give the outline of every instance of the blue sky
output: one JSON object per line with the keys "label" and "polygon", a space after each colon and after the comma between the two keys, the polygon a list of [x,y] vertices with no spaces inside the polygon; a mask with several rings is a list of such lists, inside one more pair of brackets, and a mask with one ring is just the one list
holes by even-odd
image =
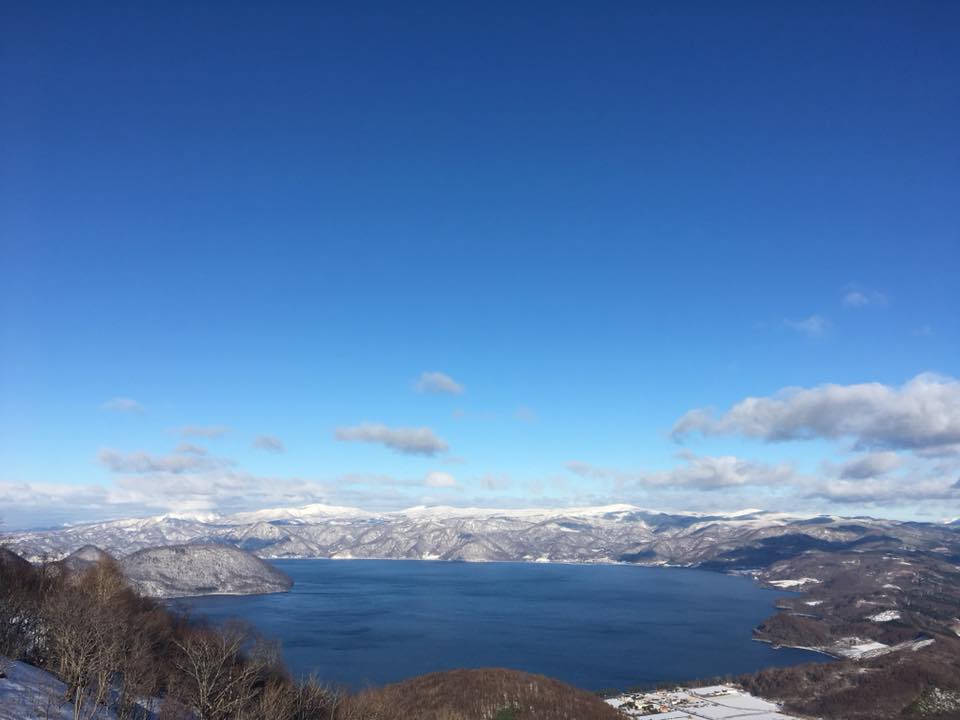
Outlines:
{"label": "blue sky", "polygon": [[[8,527],[167,511],[234,509],[316,501],[388,509],[423,503],[519,506],[629,502],[656,507],[726,510],[746,506],[928,518],[960,516],[960,407],[957,269],[960,253],[960,8],[954,3],[531,3],[216,4],[5,6],[0,87],[0,513]],[[444,373],[462,392],[419,393],[415,384],[424,372]],[[717,408],[681,433],[671,432],[689,410]],[[764,399],[756,413],[724,413],[750,397]],[[438,442],[409,446],[411,429],[423,429]]]}

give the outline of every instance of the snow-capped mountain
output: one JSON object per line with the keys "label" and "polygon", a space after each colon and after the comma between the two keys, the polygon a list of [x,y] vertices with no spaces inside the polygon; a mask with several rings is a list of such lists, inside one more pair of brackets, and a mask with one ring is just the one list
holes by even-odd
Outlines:
{"label": "snow-capped mountain", "polygon": [[960,553],[960,534],[954,526],[831,516],[808,517],[752,510],[713,515],[701,513],[665,513],[624,504],[583,508],[507,510],[474,508],[417,507],[398,512],[380,513],[321,505],[300,506],[194,519],[169,516],[93,523],[49,531],[13,533],[2,539],[7,547],[33,560],[57,559],[85,545],[94,545],[120,558],[143,548],[167,545],[209,543],[231,545],[267,558],[369,558],[486,561],[634,562],[649,564],[711,565],[721,567],[755,567],[811,549],[846,549],[864,547],[918,548],[950,554]]}
{"label": "snow-capped mountain", "polygon": [[266,509],[255,511],[238,513],[217,518],[222,524],[235,525],[249,524],[259,522],[274,522],[278,521],[301,522],[305,523],[337,519],[361,519],[378,517],[377,514],[354,508],[315,503],[299,507]]}

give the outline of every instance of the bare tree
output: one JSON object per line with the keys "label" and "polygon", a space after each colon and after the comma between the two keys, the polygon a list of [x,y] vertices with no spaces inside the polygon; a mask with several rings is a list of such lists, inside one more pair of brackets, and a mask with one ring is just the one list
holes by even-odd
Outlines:
{"label": "bare tree", "polygon": [[265,685],[259,697],[257,717],[261,720],[329,720],[335,716],[340,705],[341,695],[320,682],[313,676],[305,681],[296,683],[283,679],[270,682]]}
{"label": "bare tree", "polygon": [[74,720],[92,718],[110,697],[114,679],[118,677],[124,664],[127,642],[131,636],[122,604],[129,591],[118,567],[112,561],[102,561],[91,567],[78,578],[72,578],[61,572],[61,586],[58,591],[49,593],[44,601],[43,612],[51,666],[65,684],[73,705]]}
{"label": "bare tree", "polygon": [[29,563],[7,549],[0,547],[0,654],[12,660],[27,658],[38,636],[39,620],[37,601],[37,576]]}
{"label": "bare tree", "polygon": [[231,720],[250,715],[270,668],[276,665],[276,648],[257,642],[249,653],[243,652],[251,641],[251,634],[243,624],[229,623],[222,630],[196,629],[175,642],[178,652],[174,661],[178,674],[178,693],[182,700],[195,709],[199,720]]}

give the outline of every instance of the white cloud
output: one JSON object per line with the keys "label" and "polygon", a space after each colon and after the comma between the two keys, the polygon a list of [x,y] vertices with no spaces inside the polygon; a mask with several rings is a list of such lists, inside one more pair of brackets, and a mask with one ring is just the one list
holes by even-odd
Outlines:
{"label": "white cloud", "polygon": [[433,456],[448,449],[448,444],[428,427],[410,428],[391,428],[381,424],[368,423],[355,426],[337,428],[335,435],[336,439],[341,441],[373,443],[382,445],[400,453]]}
{"label": "white cloud", "polygon": [[133,399],[128,397],[116,397],[100,405],[102,410],[121,413],[136,414],[143,414],[146,410],[140,403]]}
{"label": "white cloud", "polygon": [[436,471],[428,473],[424,482],[426,486],[434,488],[454,488],[460,486],[455,477],[448,473]]}
{"label": "white cloud", "polygon": [[819,315],[815,314],[804,319],[798,320],[787,319],[783,321],[785,326],[809,337],[814,338],[822,336],[829,327],[831,323],[827,319]]}
{"label": "white cloud", "polygon": [[852,286],[847,289],[843,296],[842,301],[845,306],[851,308],[862,308],[870,306],[881,306],[886,304],[887,300],[885,295],[877,291]]}
{"label": "white cloud", "polygon": [[928,451],[960,444],[960,382],[952,378],[922,373],[899,388],[876,383],[845,385],[828,384],[811,388],[787,388],[770,397],[749,397],[718,417],[712,410],[701,408],[687,412],[675,425],[671,433],[676,439],[697,432],[707,435],[737,435],[775,442],[820,438],[833,439],[852,438],[857,449],[903,449]]}
{"label": "white cloud", "polygon": [[284,444],[281,439],[275,436],[263,434],[264,435],[258,435],[253,441],[253,447],[273,453],[280,453],[284,452],[285,448]]}
{"label": "white cloud", "polygon": [[448,394],[459,395],[465,393],[465,387],[448,375],[444,373],[436,371],[428,372],[424,371],[414,385],[417,392],[428,394]]}
{"label": "white cloud", "polygon": [[230,432],[230,428],[225,426],[217,425],[212,426],[190,425],[186,425],[177,430],[182,436],[187,437],[218,438]]}
{"label": "white cloud", "polygon": [[855,290],[851,290],[844,295],[843,300],[843,304],[849,307],[862,307],[869,304],[869,300],[866,295],[859,291]]}

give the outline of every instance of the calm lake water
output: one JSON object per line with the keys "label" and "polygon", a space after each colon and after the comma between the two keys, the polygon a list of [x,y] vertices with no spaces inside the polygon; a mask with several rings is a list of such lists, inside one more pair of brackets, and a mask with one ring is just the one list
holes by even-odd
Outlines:
{"label": "calm lake water", "polygon": [[284,657],[295,674],[317,673],[322,680],[354,686],[391,682],[424,673],[460,667],[502,666],[549,675],[587,689],[623,688],[639,683],[741,673],[762,668],[825,659],[823,655],[792,649],[777,650],[751,639],[751,629],[774,611],[774,601],[786,593],[760,588],[749,579],[696,570],[603,565],[565,565],[506,563],[477,564],[409,561],[343,560],[282,560],[273,562],[296,581],[291,593],[259,596],[197,598],[179,602],[216,621],[235,616],[247,620],[267,636],[282,641]]}

